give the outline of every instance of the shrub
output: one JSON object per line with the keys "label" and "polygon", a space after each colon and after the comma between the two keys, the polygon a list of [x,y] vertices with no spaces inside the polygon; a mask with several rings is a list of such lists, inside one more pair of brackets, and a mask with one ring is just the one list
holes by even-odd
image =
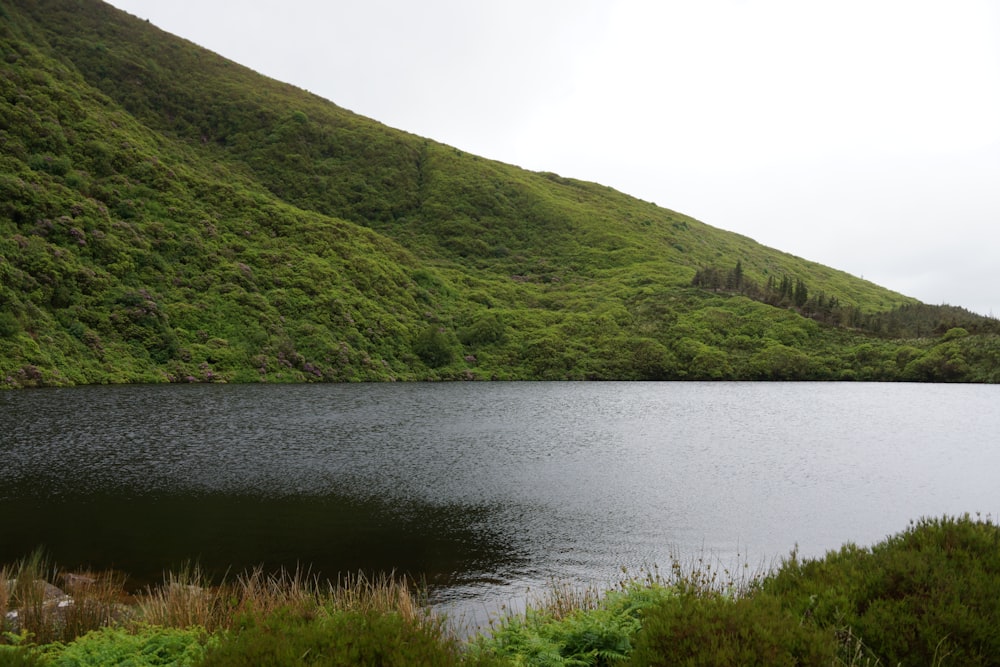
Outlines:
{"label": "shrub", "polygon": [[703,594],[686,593],[649,610],[636,640],[636,646],[627,664],[640,666],[677,665],[697,666],[738,665],[744,666],[819,665],[827,666],[833,663],[836,652],[836,643],[833,633],[805,622],[783,609],[775,597],[759,594],[746,598],[734,599],[713,593]]}
{"label": "shrub", "polygon": [[641,380],[662,380],[671,378],[677,373],[677,367],[676,358],[664,345],[655,340],[644,338],[635,341],[631,346],[632,356],[632,365]]}
{"label": "shrub", "polygon": [[763,589],[780,596],[791,610],[814,618],[820,624],[857,636],[881,664],[909,666],[940,664],[994,665],[1000,652],[1000,541],[1000,529],[993,522],[974,520],[967,515],[961,518],[923,519],[868,550],[850,544],[820,560],[799,561],[794,556],[763,584]]}
{"label": "shrub", "polygon": [[429,325],[417,335],[413,343],[413,351],[428,367],[435,368],[447,365],[453,361],[456,355],[456,346],[454,340],[454,336],[438,325]]}
{"label": "shrub", "polygon": [[0,312],[0,338],[12,338],[20,332],[21,328],[20,324],[17,318],[13,313],[7,312]]}
{"label": "shrub", "polygon": [[490,344],[502,341],[504,337],[505,326],[501,317],[495,313],[487,313],[477,318],[470,325],[460,330],[457,337],[463,345],[473,347]]}
{"label": "shrub", "polygon": [[437,623],[409,621],[396,613],[360,612],[326,612],[322,607],[310,611],[282,609],[261,621],[248,617],[243,624],[217,645],[209,649],[202,664],[206,667],[242,665],[265,665],[273,667],[309,665],[329,667],[365,665],[398,666],[442,666],[462,664],[462,657],[457,643],[447,639],[441,626]]}

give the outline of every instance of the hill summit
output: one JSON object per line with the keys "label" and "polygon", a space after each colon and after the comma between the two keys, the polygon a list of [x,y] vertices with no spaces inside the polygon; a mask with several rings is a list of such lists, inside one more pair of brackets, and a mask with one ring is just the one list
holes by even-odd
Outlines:
{"label": "hill summit", "polygon": [[0,329],[0,387],[141,382],[210,382],[489,379],[844,379],[996,382],[1000,377],[999,322],[956,308],[928,306],[838,270],[801,259],[597,184],[519,169],[379,124],[295,87],[272,80],[96,0],[4,0],[0,6]]}

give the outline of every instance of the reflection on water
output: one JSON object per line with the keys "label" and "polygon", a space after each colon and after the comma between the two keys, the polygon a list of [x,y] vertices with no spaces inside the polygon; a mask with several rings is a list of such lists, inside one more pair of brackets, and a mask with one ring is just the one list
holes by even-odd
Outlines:
{"label": "reflection on water", "polygon": [[163,571],[193,559],[213,573],[258,566],[306,567],[321,575],[394,570],[425,578],[438,600],[494,595],[510,599],[553,578],[606,583],[620,571],[708,552],[730,561],[739,553],[754,564],[785,555],[796,543],[804,555],[818,555],[847,541],[872,543],[922,515],[1000,510],[993,474],[1000,463],[1000,388],[985,386],[775,383],[495,383],[272,386],[260,385],[93,387],[0,393],[0,561],[9,563],[41,544],[64,566],[118,567],[141,581],[160,580]]}
{"label": "reflection on water", "polygon": [[37,499],[20,505],[3,526],[21,545],[44,545],[57,562],[113,566],[129,573],[135,588],[162,582],[164,570],[177,571],[190,562],[199,562],[214,579],[262,565],[268,571],[299,568],[329,577],[360,571],[408,573],[434,587],[447,587],[488,576],[495,571],[519,566],[517,552],[503,536],[495,534],[484,510],[424,506],[394,507],[371,501],[334,496],[304,496],[264,497],[216,493],[123,496],[102,494]]}

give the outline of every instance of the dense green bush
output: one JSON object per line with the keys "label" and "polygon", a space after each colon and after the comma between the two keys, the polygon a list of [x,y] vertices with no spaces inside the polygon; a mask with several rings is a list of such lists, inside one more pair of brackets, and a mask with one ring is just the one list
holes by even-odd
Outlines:
{"label": "dense green bush", "polygon": [[16,317],[13,313],[5,312],[0,312],[0,338],[13,338],[20,330],[20,324]]}
{"label": "dense green bush", "polygon": [[440,325],[433,324],[425,327],[415,338],[412,347],[415,354],[427,365],[432,368],[438,368],[447,365],[453,361],[457,355],[457,341],[452,333]]}
{"label": "dense green bush", "polygon": [[217,645],[209,649],[200,665],[207,667],[274,667],[310,665],[318,667],[353,667],[361,665],[378,665],[384,667],[444,667],[463,664],[458,644],[447,639],[441,626],[434,623],[409,620],[395,612],[337,612],[330,614],[319,608],[308,613],[283,609],[260,621],[248,619]]}
{"label": "dense green bush", "polygon": [[457,335],[462,345],[471,346],[485,345],[501,341],[504,336],[504,324],[502,319],[497,313],[486,313],[479,316],[468,326],[461,329]]}
{"label": "dense green bush", "polygon": [[801,620],[784,609],[776,598],[761,594],[735,599],[716,594],[691,594],[679,596],[649,611],[636,638],[636,646],[627,664],[637,666],[702,666],[738,665],[746,667],[806,666],[829,667],[836,656],[836,642],[833,633]]}
{"label": "dense green bush", "polygon": [[1000,654],[1000,528],[990,520],[978,521],[966,516],[958,518],[924,519],[869,549],[848,545],[822,559],[810,560],[789,559],[764,585],[765,590],[781,599],[794,614],[813,619],[817,624],[849,632],[861,640],[870,652],[886,665],[918,666],[946,664],[963,665],[997,665]]}

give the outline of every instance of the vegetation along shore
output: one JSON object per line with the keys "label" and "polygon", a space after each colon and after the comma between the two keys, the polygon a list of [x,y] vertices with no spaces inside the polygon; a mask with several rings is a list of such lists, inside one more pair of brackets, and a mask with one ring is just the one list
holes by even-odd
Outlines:
{"label": "vegetation along shore", "polygon": [[577,665],[997,665],[1000,654],[1000,527],[990,518],[964,516],[920,520],[869,548],[849,544],[818,559],[800,559],[794,552],[770,572],[752,573],[673,565],[668,572],[647,573],[602,590],[555,585],[520,614],[502,614],[470,637],[460,637],[446,619],[430,610],[407,579],[354,577],[331,584],[288,572],[270,574],[255,569],[220,584],[205,581],[196,566],[167,576],[163,584],[140,591],[124,591],[120,574],[63,573],[38,552],[0,570],[0,665],[531,665],[546,666]]}
{"label": "vegetation along shore", "polygon": [[0,8],[0,388],[148,382],[280,382],[473,379],[785,379],[997,382],[1000,378],[1000,322],[960,308],[925,304],[842,271],[785,253],[601,185],[502,164],[364,118],[303,90],[274,81],[97,0],[4,0]]}

